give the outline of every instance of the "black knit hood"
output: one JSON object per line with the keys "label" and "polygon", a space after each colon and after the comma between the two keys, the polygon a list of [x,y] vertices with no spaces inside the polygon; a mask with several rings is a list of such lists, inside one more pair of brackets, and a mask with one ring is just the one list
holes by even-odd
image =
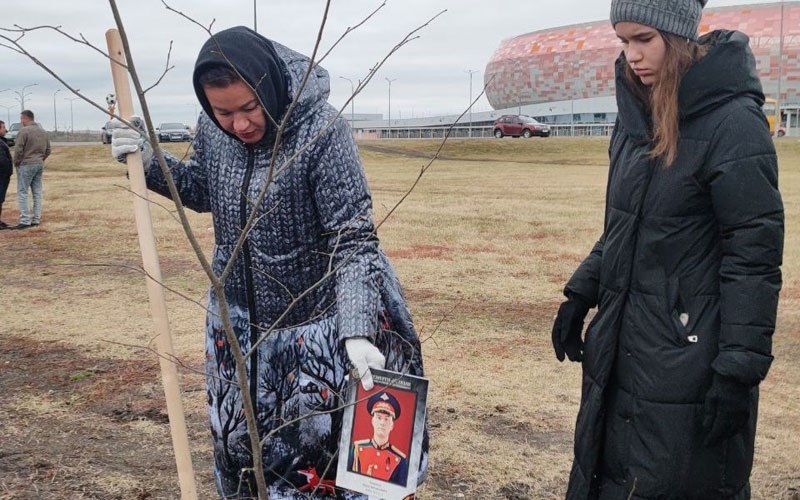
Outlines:
{"label": "black knit hood", "polygon": [[[708,53],[693,65],[683,77],[679,90],[679,111],[681,120],[689,120],[707,113],[739,96],[748,96],[761,105],[765,101],[753,54],[748,45],[749,39],[745,34],[737,31],[719,30],[703,35],[697,42],[708,47]],[[627,63],[623,53],[616,62],[617,101],[620,121],[632,136],[643,138],[647,137],[651,124],[643,105],[635,96],[630,84],[625,77],[624,70]]]}
{"label": "black knit hood", "polygon": [[291,101],[286,67],[277,52],[273,42],[245,26],[238,26],[215,33],[202,47],[196,61],[193,77],[193,82],[196,95],[208,117],[221,129],[220,125],[216,119],[203,89],[199,81],[199,75],[209,68],[216,66],[233,66],[249,85],[255,89],[267,113],[278,124]]}
{"label": "black knit hood", "polygon": [[755,58],[749,46],[749,39],[747,35],[737,31],[719,30],[707,34],[699,39],[699,44],[709,46],[709,52],[687,72],[680,85],[679,93],[680,119],[688,119],[705,113],[739,96],[747,96],[753,99],[761,106],[764,102],[764,97],[757,71]]}

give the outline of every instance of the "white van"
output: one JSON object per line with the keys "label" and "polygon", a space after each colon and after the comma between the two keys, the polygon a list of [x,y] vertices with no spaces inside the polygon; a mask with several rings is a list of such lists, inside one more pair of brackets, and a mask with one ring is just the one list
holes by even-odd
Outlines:
{"label": "white van", "polygon": [[8,128],[7,135],[6,133],[5,139],[9,147],[14,146],[16,137],[22,127],[22,123],[12,123]]}

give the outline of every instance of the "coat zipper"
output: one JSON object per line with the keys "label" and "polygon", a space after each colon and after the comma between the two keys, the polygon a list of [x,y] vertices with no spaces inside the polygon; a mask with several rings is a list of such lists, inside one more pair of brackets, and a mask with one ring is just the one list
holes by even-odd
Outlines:
{"label": "coat zipper", "polygon": [[[246,237],[242,249],[242,256],[244,264],[246,291],[250,332],[250,346],[254,346],[258,339],[257,317],[256,312],[255,295],[253,283],[251,255],[249,249],[249,239]],[[253,148],[247,147],[247,164],[240,197],[240,227],[244,229],[248,218],[248,193],[255,162],[255,153]],[[249,388],[252,402],[256,403],[258,373],[258,354],[254,349],[250,356],[250,373]]]}

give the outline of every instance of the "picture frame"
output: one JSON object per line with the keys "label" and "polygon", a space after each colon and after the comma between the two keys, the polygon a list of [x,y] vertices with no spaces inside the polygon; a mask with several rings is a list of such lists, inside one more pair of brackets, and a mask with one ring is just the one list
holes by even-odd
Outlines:
{"label": "picture frame", "polygon": [[428,379],[391,371],[371,369],[374,387],[367,392],[359,381],[350,385],[343,416],[342,433],[340,439],[336,486],[365,494],[371,498],[389,500],[412,498],[417,489],[425,422],[428,385]]}

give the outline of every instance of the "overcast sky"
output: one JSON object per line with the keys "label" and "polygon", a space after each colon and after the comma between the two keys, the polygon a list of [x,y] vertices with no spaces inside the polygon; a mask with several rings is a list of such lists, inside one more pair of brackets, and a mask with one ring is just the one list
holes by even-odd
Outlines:
{"label": "overcast sky", "polygon": [[[483,71],[501,40],[545,28],[607,19],[611,0],[389,0],[367,23],[346,37],[321,64],[331,73],[331,103],[340,108],[352,93],[347,77],[357,84],[401,39],[441,11],[446,11],[418,33],[419,37],[390,57],[370,83],[355,99],[354,112],[388,115],[389,85],[386,79],[391,79],[391,109],[393,118],[404,118],[459,113],[467,107],[470,95],[470,70],[478,72],[472,74],[472,93],[475,98],[483,86]],[[208,35],[200,28],[166,9],[160,0],[119,0],[121,15],[132,46],[133,58],[146,87],[155,82],[164,70],[169,43],[173,42],[170,73],[147,95],[155,122],[180,121],[193,124],[199,109],[191,86],[191,74],[196,54]],[[0,90],[11,89],[0,93],[0,119],[18,122],[19,96],[24,93],[25,107],[31,109],[45,128],[54,128],[54,103],[59,129],[69,128],[72,119],[75,129],[99,129],[106,120],[105,114],[71,95],[55,79],[25,57],[0,46]],[[81,34],[98,47],[105,49],[105,30],[115,26],[109,4],[101,0],[32,0],[4,4],[0,16],[0,27],[53,25],[78,38]],[[113,88],[108,61],[91,48],[74,43],[51,31],[29,32],[22,41],[26,49],[54,70],[73,87],[102,103]],[[319,0],[257,0],[257,26],[259,33],[308,55],[313,50],[326,2]],[[213,32],[237,25],[254,26],[254,0],[167,0],[168,4],[207,25],[214,19]],[[382,4],[377,0],[333,0],[322,41],[323,53],[346,31]],[[765,1],[709,0],[708,7],[769,2]],[[479,111],[492,109],[483,97],[472,110]]]}

